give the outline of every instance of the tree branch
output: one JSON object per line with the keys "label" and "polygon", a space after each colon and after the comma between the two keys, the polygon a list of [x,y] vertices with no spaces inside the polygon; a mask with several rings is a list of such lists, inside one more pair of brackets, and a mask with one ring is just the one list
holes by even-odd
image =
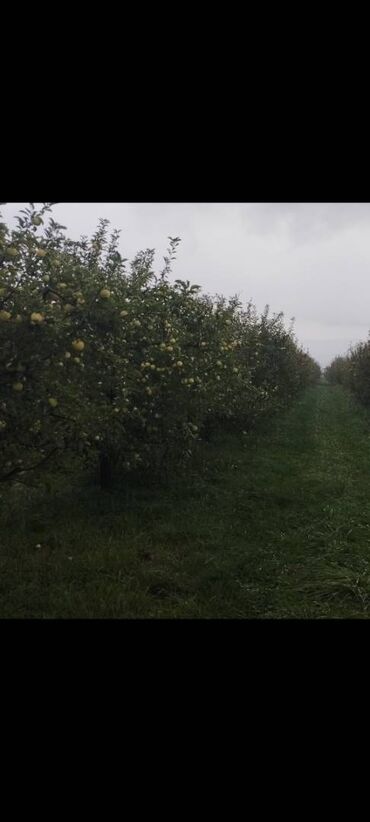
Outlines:
{"label": "tree branch", "polygon": [[33,465],[26,468],[22,467],[18,467],[13,469],[6,474],[0,477],[0,482],[4,482],[14,475],[24,473],[24,472],[34,470],[41,465],[45,464],[59,449],[55,447],[49,454],[37,463]]}

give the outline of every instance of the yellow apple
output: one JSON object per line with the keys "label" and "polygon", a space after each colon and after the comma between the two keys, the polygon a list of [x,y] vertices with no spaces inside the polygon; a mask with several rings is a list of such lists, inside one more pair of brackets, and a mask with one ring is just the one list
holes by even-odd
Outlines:
{"label": "yellow apple", "polygon": [[100,292],[100,297],[103,299],[109,299],[111,295],[111,293],[109,289],[103,288]]}
{"label": "yellow apple", "polygon": [[11,313],[5,310],[1,310],[0,313],[0,321],[6,321],[10,320],[11,316]]}
{"label": "yellow apple", "polygon": [[85,347],[85,343],[82,340],[78,339],[74,341],[73,340],[72,346],[74,350],[79,352],[83,351]]}
{"label": "yellow apple", "polygon": [[44,315],[40,313],[36,312],[32,313],[30,318],[32,323],[39,323],[43,322],[44,319]]}
{"label": "yellow apple", "polygon": [[23,383],[19,382],[13,383],[13,387],[12,385],[14,391],[21,392],[23,389]]}
{"label": "yellow apple", "polygon": [[54,408],[58,405],[58,403],[57,399],[50,397],[49,399],[48,397],[48,402],[51,407]]}

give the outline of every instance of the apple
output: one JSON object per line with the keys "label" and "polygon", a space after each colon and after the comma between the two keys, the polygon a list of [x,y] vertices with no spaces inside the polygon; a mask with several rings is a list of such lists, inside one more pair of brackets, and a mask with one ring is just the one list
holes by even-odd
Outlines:
{"label": "apple", "polygon": [[77,340],[73,341],[72,346],[74,350],[79,352],[83,351],[85,347],[85,343],[81,340],[79,339],[75,339]]}

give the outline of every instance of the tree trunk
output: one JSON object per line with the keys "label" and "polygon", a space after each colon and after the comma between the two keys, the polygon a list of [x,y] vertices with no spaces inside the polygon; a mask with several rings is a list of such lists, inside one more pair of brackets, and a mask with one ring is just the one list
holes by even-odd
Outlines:
{"label": "tree trunk", "polygon": [[99,468],[100,488],[103,490],[111,490],[113,485],[112,466],[111,460],[109,455],[106,451],[102,451],[99,456]]}

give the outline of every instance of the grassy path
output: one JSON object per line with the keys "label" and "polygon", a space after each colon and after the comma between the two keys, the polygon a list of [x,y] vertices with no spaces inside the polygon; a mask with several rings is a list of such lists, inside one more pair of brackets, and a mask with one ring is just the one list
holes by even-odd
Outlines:
{"label": "grassy path", "polygon": [[44,617],[309,618],[362,618],[370,615],[370,416],[340,389],[322,385],[310,390],[285,416],[270,423],[266,431],[243,439],[231,437],[204,447],[200,460],[204,469],[195,466],[185,482],[174,483],[170,489],[142,490],[127,494],[105,495],[92,488],[60,493],[27,506],[22,517],[11,509],[3,513],[0,559],[0,617]]}

